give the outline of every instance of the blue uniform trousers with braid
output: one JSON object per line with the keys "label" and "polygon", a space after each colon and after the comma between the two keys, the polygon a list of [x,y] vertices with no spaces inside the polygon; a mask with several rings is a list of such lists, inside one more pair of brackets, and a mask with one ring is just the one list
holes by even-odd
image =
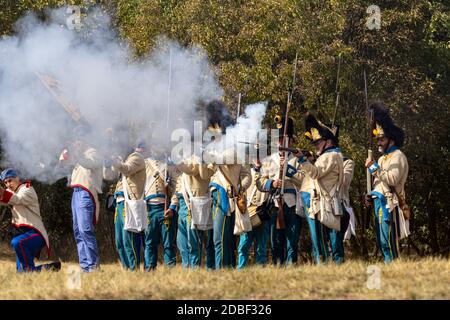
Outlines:
{"label": "blue uniform trousers with braid", "polygon": [[202,243],[206,243],[206,265],[207,269],[214,269],[215,267],[214,245],[213,238],[213,230],[208,230],[206,231],[191,229],[191,220],[189,215],[188,217],[188,209],[183,197],[179,196],[178,226],[177,235],[177,244],[181,257],[183,268],[195,268],[201,266],[202,250]]}
{"label": "blue uniform trousers with braid", "polygon": [[306,192],[301,192],[301,194],[304,206],[306,219],[309,227],[311,240],[312,244],[312,255],[315,263],[320,265],[321,259],[324,261],[327,259],[328,253],[327,246],[325,242],[324,235],[324,230],[323,232],[324,226],[317,219],[313,219],[309,217],[310,200],[310,193]]}
{"label": "blue uniform trousers with braid", "polygon": [[189,218],[188,215],[188,210],[185,202],[183,198],[179,196],[178,221],[177,235],[176,240],[178,249],[180,253],[182,265],[183,268],[187,268],[190,267],[192,261],[195,265],[196,252],[198,254],[198,250],[196,251],[197,246],[192,247],[190,240],[195,237],[189,234],[190,232],[190,227],[188,223]]}
{"label": "blue uniform trousers with braid", "polygon": [[225,267],[235,267],[236,259],[234,255],[235,244],[234,231],[235,215],[234,211],[229,217],[220,209],[220,201],[230,201],[226,196],[225,199],[220,199],[219,192],[218,190],[212,190],[213,205],[212,209],[213,221],[213,234],[215,257],[215,268],[218,269]]}
{"label": "blue uniform trousers with braid", "polygon": [[116,204],[115,219],[114,218],[115,230],[115,241],[116,247],[119,257],[120,262],[125,269],[135,270],[139,269],[141,258],[141,234],[136,233],[124,230],[125,208],[124,209],[125,201],[121,201]]}
{"label": "blue uniform trousers with braid", "polygon": [[255,242],[255,260],[256,264],[261,265],[265,265],[267,262],[267,244],[270,234],[270,221],[263,221],[259,226],[255,227],[252,231],[244,233],[240,236],[239,244],[238,249],[238,269],[242,269],[248,264],[249,254],[249,250]]}
{"label": "blue uniform trousers with braid", "polygon": [[39,256],[39,254],[45,245],[45,241],[43,237],[35,230],[30,228],[22,227],[19,229],[24,232],[12,238],[11,245],[15,251],[16,257],[16,268],[17,272],[25,272],[40,271],[43,266],[35,266],[34,261],[35,257]]}
{"label": "blue uniform trousers with braid", "polygon": [[278,208],[275,208],[270,221],[270,233],[272,253],[272,259],[274,264],[292,264],[297,262],[298,258],[298,243],[300,235],[301,225],[301,217],[295,213],[295,206],[289,208],[285,203],[284,206],[284,211],[285,229],[280,230],[276,229],[276,221],[278,214]]}
{"label": "blue uniform trousers with braid", "polygon": [[382,201],[378,198],[374,198],[375,216],[375,229],[377,244],[383,256],[385,263],[390,263],[394,259],[398,257],[398,254],[395,236],[395,232],[393,224],[390,218],[390,214],[384,208],[385,213],[383,214],[383,207]]}
{"label": "blue uniform trousers with braid", "polygon": [[144,262],[145,270],[153,269],[157,266],[158,252],[158,247],[161,240],[163,250],[164,264],[168,266],[174,266],[176,262],[176,245],[175,241],[176,231],[176,215],[166,220],[164,218],[164,203],[159,204],[147,204],[148,216],[148,226],[144,233],[145,252],[144,256],[145,258]]}

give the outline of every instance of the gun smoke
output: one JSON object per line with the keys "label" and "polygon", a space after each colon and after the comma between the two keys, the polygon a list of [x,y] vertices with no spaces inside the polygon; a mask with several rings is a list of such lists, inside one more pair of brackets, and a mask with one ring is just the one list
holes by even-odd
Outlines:
{"label": "gun smoke", "polygon": [[88,140],[107,155],[122,151],[142,140],[149,145],[163,145],[170,141],[168,132],[175,127],[189,127],[189,123],[199,116],[195,113],[197,102],[215,99],[223,94],[213,74],[205,53],[199,48],[183,48],[178,44],[162,38],[145,61],[131,62],[131,51],[109,31],[109,19],[104,15],[100,21],[102,27],[92,31],[89,39],[60,25],[59,21],[63,8],[50,13],[51,21],[46,23],[37,20],[35,16],[29,15],[19,21],[16,27],[18,34],[0,41],[0,125],[2,146],[4,153],[4,165],[10,164],[18,168],[26,176],[49,182],[61,177],[57,165],[59,154],[75,137],[73,129],[78,125],[64,110],[37,77],[37,73],[50,76],[58,81],[58,86],[68,100],[75,105],[89,126]]}
{"label": "gun smoke", "polygon": [[[0,40],[0,129],[3,154],[3,167],[12,166],[18,169],[23,176],[50,183],[63,177],[69,173],[57,164],[60,152],[77,138],[76,128],[82,123],[89,129],[83,138],[100,151],[106,159],[114,155],[123,155],[126,150],[140,142],[145,142],[153,154],[170,154],[171,143],[170,134],[175,128],[185,128],[191,132],[194,120],[204,120],[204,115],[197,106],[221,97],[223,93],[205,53],[200,47],[186,47],[162,37],[145,59],[136,60],[127,44],[112,32],[109,17],[97,10],[91,19],[89,14],[83,22],[83,33],[70,30],[63,25],[64,9],[48,11],[49,20],[45,22],[39,20],[31,13],[18,21],[15,35]],[[259,129],[266,109],[260,106],[256,115],[254,110],[250,117],[242,116],[229,133],[236,136]],[[38,74],[53,80],[59,93],[76,108],[82,119],[74,119],[41,81]]]}

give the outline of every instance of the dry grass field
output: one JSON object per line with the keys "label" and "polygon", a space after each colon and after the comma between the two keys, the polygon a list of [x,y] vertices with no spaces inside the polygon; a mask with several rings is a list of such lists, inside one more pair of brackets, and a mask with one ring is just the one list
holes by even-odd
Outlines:
{"label": "dry grass field", "polygon": [[[104,264],[99,272],[79,275],[77,265],[72,262],[64,263],[61,272],[45,272],[29,274],[16,274],[13,254],[9,248],[3,245],[0,249],[0,299],[222,299],[450,299],[450,260],[431,258],[417,260],[399,260],[387,266],[380,262],[374,265],[380,270],[380,283],[373,279],[374,275],[368,271],[369,263],[361,261],[349,261],[340,266],[330,265],[313,266],[305,264],[293,267],[277,267],[269,266],[264,268],[252,266],[243,271],[231,270],[210,271],[202,270],[184,270],[179,266],[170,269],[160,266],[155,272],[147,273],[142,271],[130,272],[122,270],[118,263]],[[379,290],[375,287],[378,282]],[[374,288],[369,289],[368,284]]]}

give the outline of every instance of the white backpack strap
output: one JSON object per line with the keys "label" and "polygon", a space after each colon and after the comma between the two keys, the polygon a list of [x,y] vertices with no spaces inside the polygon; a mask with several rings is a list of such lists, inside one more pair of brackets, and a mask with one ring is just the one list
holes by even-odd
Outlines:
{"label": "white backpack strap", "polygon": [[310,180],[310,193],[313,193],[316,188],[315,187],[314,181],[311,177]]}
{"label": "white backpack strap", "polygon": [[331,197],[329,198],[333,198],[336,193],[338,192],[339,186],[339,181],[338,179],[338,183],[333,186],[333,187],[328,194]]}
{"label": "white backpack strap", "polygon": [[[147,176],[144,188],[143,197],[144,198],[145,196],[149,191],[155,182],[157,177],[156,178],[154,174],[149,180]],[[152,171],[155,171],[155,168],[154,168],[149,160],[144,161],[151,167]]]}
{"label": "white backpack strap", "polygon": [[128,188],[129,188],[126,178],[123,174],[122,176],[122,183],[124,195],[125,200],[130,200],[128,192]]}
{"label": "white backpack strap", "polygon": [[256,189],[256,185],[254,185],[249,198],[247,200],[247,206],[250,206],[251,204],[251,202],[253,198],[256,193],[257,187]]}
{"label": "white backpack strap", "polygon": [[187,176],[184,172],[182,175],[182,191],[183,197],[188,208],[191,209],[190,199],[193,198],[193,195],[188,182],[187,180]]}
{"label": "white backpack strap", "polygon": [[222,170],[221,169],[220,165],[218,166],[219,176],[218,174],[220,181],[225,189],[227,189],[228,185],[232,186],[231,185],[231,182],[229,181],[228,180],[225,176]]}
{"label": "white backpack strap", "polygon": [[149,179],[151,180],[149,182],[147,178],[146,181],[144,189],[142,198],[146,197],[145,196],[149,191],[155,182],[157,177],[153,176]]}
{"label": "white backpack strap", "polygon": [[[328,193],[329,198],[333,198],[335,194],[337,194],[339,198],[339,191],[341,186],[343,182],[343,164],[340,160],[338,163],[338,181]],[[326,192],[322,185],[317,178],[316,181],[319,187],[321,195],[322,195],[322,191],[325,192]]]}
{"label": "white backpack strap", "polygon": [[336,191],[339,197],[340,197],[340,190],[342,186],[344,178],[343,165],[343,159],[342,154],[339,153],[340,157],[340,161],[338,161],[338,183]]}

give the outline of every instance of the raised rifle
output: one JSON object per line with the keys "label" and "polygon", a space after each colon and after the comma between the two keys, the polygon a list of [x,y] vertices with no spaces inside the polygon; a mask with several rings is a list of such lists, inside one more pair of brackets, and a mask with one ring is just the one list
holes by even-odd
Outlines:
{"label": "raised rifle", "polygon": [[[366,71],[365,68],[363,72],[364,80],[364,84],[365,100],[366,108],[368,115],[369,136],[368,159],[373,159],[372,144],[372,129],[373,115],[373,111],[369,110],[368,99],[367,80],[366,75]],[[368,196],[371,193],[372,189],[372,176],[368,168],[366,170],[366,191]],[[365,229],[368,229],[370,224],[370,218],[371,210],[369,207],[367,216],[365,217],[365,221],[364,225]]]}
{"label": "raised rifle", "polygon": [[295,154],[299,153],[300,152],[307,157],[313,156],[310,151],[303,149],[294,148],[286,147],[281,147],[280,145],[279,149],[280,151],[284,151],[289,152]]}
{"label": "raised rifle", "polygon": [[[164,176],[164,189],[165,193],[164,210],[164,223],[168,228],[170,223],[169,217],[166,217],[166,211],[168,210],[169,206],[169,182],[170,180],[168,172],[169,158],[167,154],[166,157],[166,168]],[[167,134],[169,134],[170,114],[170,106],[171,88],[172,66],[172,53],[170,47],[169,50],[169,65],[168,84],[167,107],[167,121],[166,126],[167,130]]]}
{"label": "raised rifle", "polygon": [[77,123],[82,124],[89,127],[89,124],[83,116],[78,108],[72,103],[69,100],[65,95],[62,89],[60,88],[59,81],[52,77],[48,75],[37,72],[35,72],[36,77],[40,80],[44,87],[49,91],[52,96],[64,109],[73,120]]}
{"label": "raised rifle", "polygon": [[239,117],[240,115],[241,103],[241,99],[242,95],[243,94],[239,93],[238,98],[237,114],[236,121]]}
{"label": "raised rifle", "polygon": [[[276,229],[285,229],[284,208],[284,198],[285,177],[287,168],[287,164],[288,160],[286,157],[286,152],[281,150],[281,155],[285,160],[283,166],[280,166],[279,174],[279,178],[281,181],[281,188],[276,198],[277,204],[279,209],[276,221]],[[287,102],[285,116],[284,120],[285,120],[284,126],[283,135],[281,146],[286,148],[288,145],[289,139],[287,135],[287,129],[289,121],[289,113],[291,106],[293,93],[295,89],[296,78],[298,55],[298,53],[296,53],[294,64],[293,75],[293,80],[291,90],[287,96]]]}
{"label": "raised rifle", "polygon": [[339,81],[341,62],[341,54],[339,54],[338,57],[338,65],[336,83],[336,87],[335,91],[336,95],[335,105],[333,117],[332,122],[332,128],[334,127],[337,114],[337,109],[338,111],[340,92]]}

